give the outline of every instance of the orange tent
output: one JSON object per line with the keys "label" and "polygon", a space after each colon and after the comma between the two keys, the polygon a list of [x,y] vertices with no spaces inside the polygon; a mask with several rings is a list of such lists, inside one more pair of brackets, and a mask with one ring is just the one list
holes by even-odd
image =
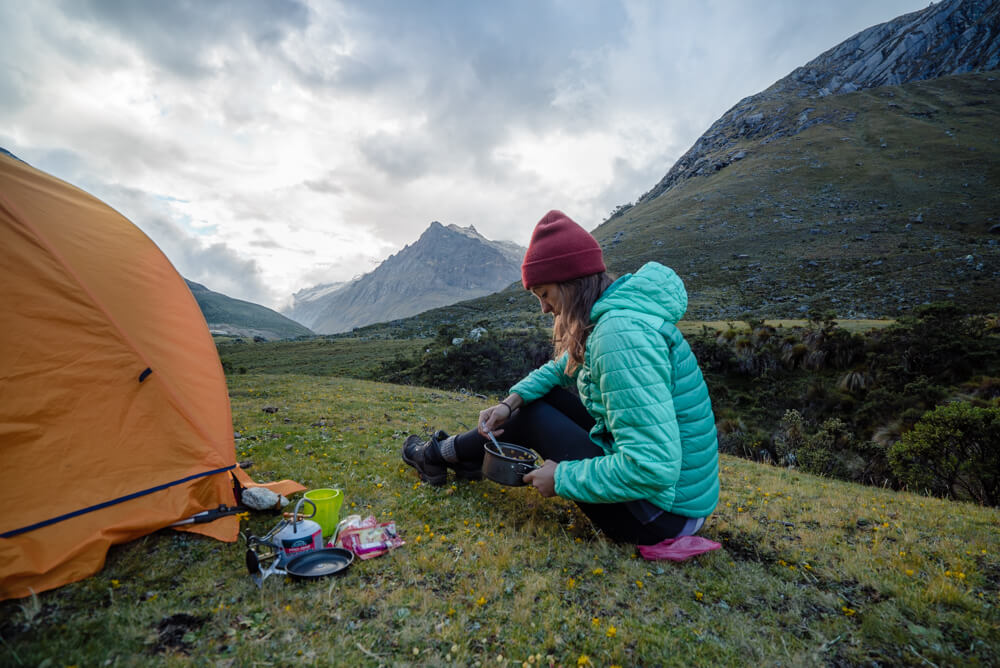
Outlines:
{"label": "orange tent", "polygon": [[[254,484],[236,465],[232,420],[225,377],[204,317],[186,284],[157,246],[127,219],[97,199],[0,151],[0,357],[0,600],[21,597],[82,579],[102,569],[108,547],[140,537],[206,510],[235,505],[233,475],[245,485]],[[239,520],[231,515],[208,523],[178,527],[226,541],[237,540]],[[282,481],[271,488],[286,495],[304,488],[296,482]]]}

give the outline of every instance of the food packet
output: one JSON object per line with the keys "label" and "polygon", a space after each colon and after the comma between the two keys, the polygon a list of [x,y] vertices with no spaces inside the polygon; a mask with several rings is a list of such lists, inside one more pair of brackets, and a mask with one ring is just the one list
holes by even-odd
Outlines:
{"label": "food packet", "polygon": [[406,543],[398,534],[394,521],[378,523],[374,516],[369,516],[363,520],[359,515],[350,515],[339,523],[336,538],[332,546],[345,548],[350,550],[361,559],[370,559],[381,555]]}

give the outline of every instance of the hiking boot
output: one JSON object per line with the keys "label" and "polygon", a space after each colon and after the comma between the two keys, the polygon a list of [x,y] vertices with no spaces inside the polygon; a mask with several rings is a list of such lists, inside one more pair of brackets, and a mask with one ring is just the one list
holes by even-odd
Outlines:
{"label": "hiking boot", "polygon": [[409,435],[402,446],[402,458],[405,463],[413,467],[417,472],[422,481],[432,485],[444,485],[447,477],[447,468],[444,463],[438,464],[426,461],[428,448],[437,446],[435,438],[425,442],[417,435]]}
{"label": "hiking boot", "polygon": [[482,463],[465,462],[458,460],[454,446],[455,437],[449,435],[441,429],[433,434],[429,440],[423,443],[418,435],[410,435],[403,444],[402,455],[404,462],[415,468],[423,481],[433,485],[443,485],[446,481],[448,468],[454,470],[457,478],[468,480],[482,480]]}

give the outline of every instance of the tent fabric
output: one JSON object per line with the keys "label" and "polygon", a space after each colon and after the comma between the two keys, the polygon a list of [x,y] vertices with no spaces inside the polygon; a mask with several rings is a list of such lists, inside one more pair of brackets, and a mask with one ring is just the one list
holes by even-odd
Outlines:
{"label": "tent fabric", "polygon": [[[0,154],[0,297],[5,320],[0,330],[0,545],[0,600],[25,596],[89,576],[102,568],[109,545],[131,540],[221,504],[234,505],[232,474],[237,470],[228,392],[218,355],[201,311],[185,282],[154,243],[127,219],[89,194],[5,154]],[[232,517],[184,527],[229,542],[238,538],[238,520]],[[276,491],[287,494],[304,489],[298,483],[283,480]]]}

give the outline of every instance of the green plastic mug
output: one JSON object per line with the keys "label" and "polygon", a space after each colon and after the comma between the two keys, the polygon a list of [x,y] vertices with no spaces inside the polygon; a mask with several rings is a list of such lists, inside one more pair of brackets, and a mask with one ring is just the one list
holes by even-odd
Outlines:
{"label": "green plastic mug", "polygon": [[310,518],[321,526],[323,537],[327,537],[333,534],[339,522],[340,511],[343,500],[343,491],[338,489],[321,488],[307,491],[303,496],[315,504],[316,510],[315,516]]}

